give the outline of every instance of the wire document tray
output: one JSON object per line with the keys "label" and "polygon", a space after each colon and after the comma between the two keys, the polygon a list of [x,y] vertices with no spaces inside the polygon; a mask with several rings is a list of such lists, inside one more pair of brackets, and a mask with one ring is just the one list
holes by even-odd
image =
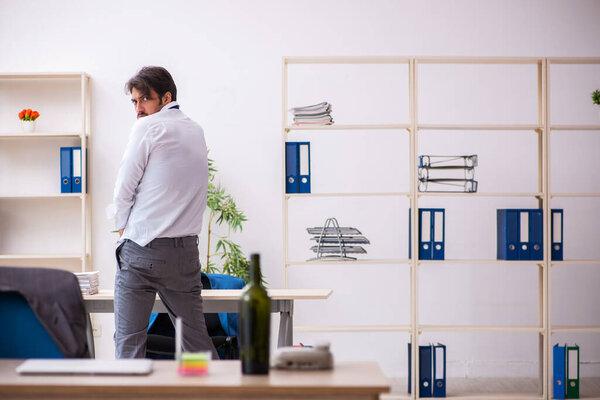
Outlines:
{"label": "wire document tray", "polygon": [[312,235],[316,235],[309,239],[316,241],[317,245],[311,247],[311,250],[316,253],[316,257],[309,259],[309,261],[326,259],[331,260],[356,260],[356,258],[348,256],[348,254],[367,254],[366,250],[361,246],[355,246],[358,244],[370,244],[369,240],[357,229],[353,227],[340,227],[336,218],[328,218],[323,227],[317,227],[307,228],[307,232]]}

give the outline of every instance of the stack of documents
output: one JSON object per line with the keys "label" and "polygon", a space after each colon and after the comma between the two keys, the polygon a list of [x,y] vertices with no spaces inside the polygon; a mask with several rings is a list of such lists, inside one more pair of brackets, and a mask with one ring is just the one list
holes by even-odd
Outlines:
{"label": "stack of documents", "polygon": [[322,102],[322,103],[306,106],[292,108],[289,110],[293,115],[293,125],[330,125],[334,123],[331,114],[332,108],[330,104],[326,102]]}
{"label": "stack of documents", "polygon": [[463,192],[468,193],[477,192],[477,186],[478,182],[474,180],[475,172],[475,168],[478,163],[478,159],[477,155],[452,156],[443,156],[419,155],[418,176],[419,183],[418,190],[421,192]]}
{"label": "stack of documents", "polygon": [[307,228],[308,234],[315,235],[310,239],[317,242],[317,245],[311,247],[311,250],[317,254],[316,257],[309,260],[333,259],[342,260],[356,260],[356,258],[347,256],[347,254],[367,254],[366,250],[361,246],[356,246],[359,244],[370,244],[369,240],[357,229],[353,227],[340,227],[335,218],[328,218],[323,227],[317,227]]}
{"label": "stack of documents", "polygon": [[93,271],[91,272],[75,273],[78,279],[82,294],[87,295],[97,294],[99,289],[99,271]]}

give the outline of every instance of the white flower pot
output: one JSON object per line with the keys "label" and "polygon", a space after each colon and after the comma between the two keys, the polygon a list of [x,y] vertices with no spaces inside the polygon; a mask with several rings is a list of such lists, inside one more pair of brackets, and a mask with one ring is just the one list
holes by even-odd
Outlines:
{"label": "white flower pot", "polygon": [[31,133],[35,132],[36,125],[36,121],[34,120],[32,121],[21,121],[22,123],[23,132],[26,133]]}

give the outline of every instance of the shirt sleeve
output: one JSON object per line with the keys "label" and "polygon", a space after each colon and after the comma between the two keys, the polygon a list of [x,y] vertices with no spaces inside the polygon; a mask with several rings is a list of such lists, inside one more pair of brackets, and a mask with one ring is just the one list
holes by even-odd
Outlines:
{"label": "shirt sleeve", "polygon": [[132,208],[135,204],[137,188],[142,178],[150,155],[152,143],[151,138],[151,128],[144,124],[140,124],[139,121],[133,127],[126,149],[120,164],[114,189],[115,225],[117,230],[125,228]]}

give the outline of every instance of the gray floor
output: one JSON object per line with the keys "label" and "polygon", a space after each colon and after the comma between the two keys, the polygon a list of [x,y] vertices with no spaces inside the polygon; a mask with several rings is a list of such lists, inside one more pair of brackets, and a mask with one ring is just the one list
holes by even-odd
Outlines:
{"label": "gray floor", "polygon": [[[475,393],[488,394],[509,394],[536,395],[538,392],[538,380],[533,378],[508,378],[504,379],[498,378],[449,378],[447,382],[447,397],[460,396],[471,396]],[[600,398],[600,378],[581,378],[580,385],[580,398]],[[407,378],[396,378],[392,380],[392,392],[386,396],[382,396],[382,399],[390,399],[407,396]]]}

